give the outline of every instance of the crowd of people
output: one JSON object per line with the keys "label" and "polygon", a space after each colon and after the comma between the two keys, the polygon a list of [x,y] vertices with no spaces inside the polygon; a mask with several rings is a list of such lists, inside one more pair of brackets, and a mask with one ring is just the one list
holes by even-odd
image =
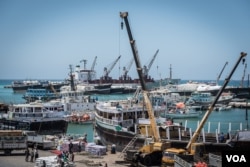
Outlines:
{"label": "crowd of people", "polygon": [[[57,164],[60,164],[61,167],[65,166],[67,164],[65,163],[74,162],[74,151],[80,153],[82,150],[82,146],[83,148],[84,143],[87,143],[87,137],[86,133],[81,141],[80,139],[77,147],[77,151],[76,149],[73,149],[73,144],[71,140],[72,139],[69,139],[70,143],[69,141],[68,150],[66,151],[60,151],[56,158]],[[38,150],[37,149],[36,145],[32,147],[31,150],[28,148],[26,148],[25,153],[25,161],[28,162],[36,162],[36,159],[39,158]],[[43,162],[43,166],[46,167],[46,163],[44,159]]]}

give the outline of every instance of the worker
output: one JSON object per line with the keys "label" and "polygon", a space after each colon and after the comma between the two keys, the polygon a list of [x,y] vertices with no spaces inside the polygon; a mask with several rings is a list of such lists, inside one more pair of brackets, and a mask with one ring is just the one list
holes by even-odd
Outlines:
{"label": "worker", "polygon": [[33,162],[34,156],[34,149],[32,148],[30,156],[32,156],[30,158],[30,162]]}
{"label": "worker", "polygon": [[82,143],[83,142],[79,141],[78,146],[78,153],[82,152],[81,151]]}
{"label": "worker", "polygon": [[35,155],[35,161],[39,156],[38,150],[36,148]]}
{"label": "worker", "polygon": [[222,132],[219,137],[219,142],[222,143],[224,142],[224,136],[223,132]]}
{"label": "worker", "polygon": [[44,159],[43,162],[42,167],[46,167],[46,161]]}
{"label": "worker", "polygon": [[69,152],[72,152],[73,146],[72,141],[70,141],[69,146]]}
{"label": "worker", "polygon": [[26,147],[25,154],[25,160],[27,163],[29,158],[30,152],[28,148],[27,149]]}

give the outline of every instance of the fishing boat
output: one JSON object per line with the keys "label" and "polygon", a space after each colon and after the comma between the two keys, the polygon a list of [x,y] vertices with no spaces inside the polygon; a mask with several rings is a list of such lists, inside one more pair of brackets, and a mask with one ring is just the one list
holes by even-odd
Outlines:
{"label": "fishing boat", "polygon": [[216,104],[214,108],[214,111],[226,111],[231,110],[232,106],[228,105],[220,104]]}
{"label": "fishing boat", "polygon": [[18,92],[25,91],[29,88],[41,88],[42,85],[41,84],[38,80],[16,80],[18,81],[13,81],[11,85],[12,88],[14,92]]}
{"label": "fishing boat", "polygon": [[39,88],[41,89],[28,88],[24,95],[23,96],[24,99],[28,102],[32,102],[36,100],[48,101],[54,99],[59,98],[59,94],[57,93],[55,93],[47,89],[43,89]]}
{"label": "fishing boat", "polygon": [[[33,89],[45,89],[49,90],[54,91],[54,90],[58,92],[61,86],[68,85],[68,83],[63,81],[50,81],[34,80],[17,80],[12,82],[11,87],[13,90],[13,92],[24,92],[28,89],[30,88]],[[50,87],[54,86],[53,87],[53,88]]]}
{"label": "fishing boat", "polygon": [[71,114],[74,112],[78,112],[93,111],[95,108],[95,103],[96,99],[91,97],[91,96],[86,94],[86,91],[92,89],[87,86],[77,85],[76,90],[73,90],[69,87],[62,87],[62,88],[60,92],[61,99],[59,100],[63,103],[64,107],[64,110],[69,112]]}
{"label": "fishing boat", "polygon": [[74,113],[69,116],[69,123],[80,124],[92,124],[94,121],[94,114],[91,112],[87,113]]}
{"label": "fishing boat", "polygon": [[[116,100],[102,101],[98,101],[96,105],[95,118],[95,129],[99,137],[102,144],[106,145],[110,145],[115,144],[118,151],[122,151],[127,145],[130,140],[134,140],[134,146],[142,146],[146,137],[152,136],[152,133],[149,119],[145,104],[140,96],[138,89],[134,96],[126,100]],[[150,97],[154,110],[158,127],[159,132],[163,138],[167,138],[167,131],[170,136],[174,138],[178,136],[178,128],[183,130],[185,128],[178,124],[169,123],[168,119],[160,117],[160,113],[164,112],[166,108],[163,98],[157,98],[157,99]]]}
{"label": "fishing boat", "polygon": [[63,106],[60,102],[56,101],[52,101],[45,103],[40,102],[42,101],[38,101],[34,102],[25,104],[15,104],[10,106],[9,109],[8,113],[5,115],[4,119],[1,119],[1,129],[19,129],[24,130],[35,131],[40,134],[61,134],[66,133],[68,123],[64,117],[66,113]]}
{"label": "fishing boat", "polygon": [[205,92],[199,92],[195,91],[197,92],[193,92],[189,98],[186,102],[187,105],[198,105],[207,107],[208,106],[212,103],[212,97],[211,93]]}
{"label": "fishing boat", "polygon": [[68,115],[66,116],[69,123],[80,124],[86,124],[93,123],[94,118],[93,117],[93,111],[95,110],[96,100],[89,95],[87,95],[86,91],[91,91],[92,87],[88,85],[80,85],[75,86],[73,80],[71,80],[71,84],[72,83],[70,87],[68,86],[62,87],[61,91],[60,92],[61,98],[61,102],[63,103],[65,112],[66,111],[68,111]]}
{"label": "fishing boat", "polygon": [[178,119],[191,118],[195,118],[200,117],[202,113],[201,110],[201,106],[184,106],[186,105],[182,102],[178,102],[180,103],[177,103],[175,107],[170,108],[164,112],[161,113],[161,117],[167,118]]}

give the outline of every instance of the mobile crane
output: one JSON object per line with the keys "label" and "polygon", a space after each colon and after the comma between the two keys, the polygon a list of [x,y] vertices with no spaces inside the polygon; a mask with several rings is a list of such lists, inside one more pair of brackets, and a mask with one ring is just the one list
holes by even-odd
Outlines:
{"label": "mobile crane", "polygon": [[[139,61],[139,56],[135,41],[133,38],[128,20],[128,12],[120,12],[120,17],[124,20],[126,27],[129,39],[130,44],[135,62],[138,75],[139,75],[140,82],[144,100],[148,114],[152,131],[153,135],[152,138],[154,139],[149,144],[145,145],[135,153],[134,158],[132,161],[136,164],[139,162],[144,165],[148,166],[155,165],[159,165],[161,164],[162,152],[164,150],[168,147],[170,146],[169,143],[161,141],[160,138],[157,127],[153,109],[151,102],[149,98],[147,88],[144,79],[143,73],[143,69],[141,66],[140,59]],[[123,22],[121,22],[121,28],[123,28]]]}
{"label": "mobile crane", "polygon": [[[207,111],[206,112],[202,119],[200,123],[189,142],[188,143],[185,149],[179,148],[181,149],[171,148],[166,149],[164,154],[167,156],[163,156],[162,161],[162,167],[173,165],[174,161],[173,157],[176,155],[183,154],[197,156],[193,159],[202,158],[204,157],[198,157],[206,154],[203,154],[205,150],[204,148],[204,144],[202,143],[196,143],[196,141],[203,127],[209,116],[212,112],[216,103],[230,80],[233,74],[241,60],[243,60],[243,64],[245,61],[245,59],[243,59],[247,54],[243,52],[241,52],[240,56],[237,61],[235,65],[229,75],[225,80],[223,85],[217,94],[214,100]],[[202,153],[202,154],[199,153],[203,152]]]}

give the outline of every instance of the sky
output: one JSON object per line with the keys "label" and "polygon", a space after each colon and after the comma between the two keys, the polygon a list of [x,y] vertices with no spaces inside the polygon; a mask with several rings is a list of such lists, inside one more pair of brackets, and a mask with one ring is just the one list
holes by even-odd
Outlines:
{"label": "sky", "polygon": [[[170,77],[170,64],[172,68],[172,77],[184,80],[216,80],[226,62],[229,62],[219,79],[224,80],[229,74],[242,52],[250,53],[250,0],[188,0],[115,0],[16,0],[0,0],[0,79],[63,79],[68,78],[70,65],[84,67],[80,60],[87,59],[87,69],[91,68],[95,55],[97,59],[95,67],[98,78],[102,76],[104,67],[110,68],[113,62],[121,55],[121,57],[108,76],[117,78],[123,73],[122,68],[127,66],[133,57],[128,38],[126,28],[120,29],[121,19],[118,13],[126,11],[130,13],[128,17],[133,36],[136,42],[141,64],[148,66],[157,49],[160,49],[149,71],[149,75],[156,80]],[[244,66],[241,62],[231,79],[241,80],[244,75]],[[134,63],[128,73],[133,78],[138,78]],[[245,80],[250,73],[248,66],[245,71]],[[246,57],[246,63],[249,64],[250,58]]]}

